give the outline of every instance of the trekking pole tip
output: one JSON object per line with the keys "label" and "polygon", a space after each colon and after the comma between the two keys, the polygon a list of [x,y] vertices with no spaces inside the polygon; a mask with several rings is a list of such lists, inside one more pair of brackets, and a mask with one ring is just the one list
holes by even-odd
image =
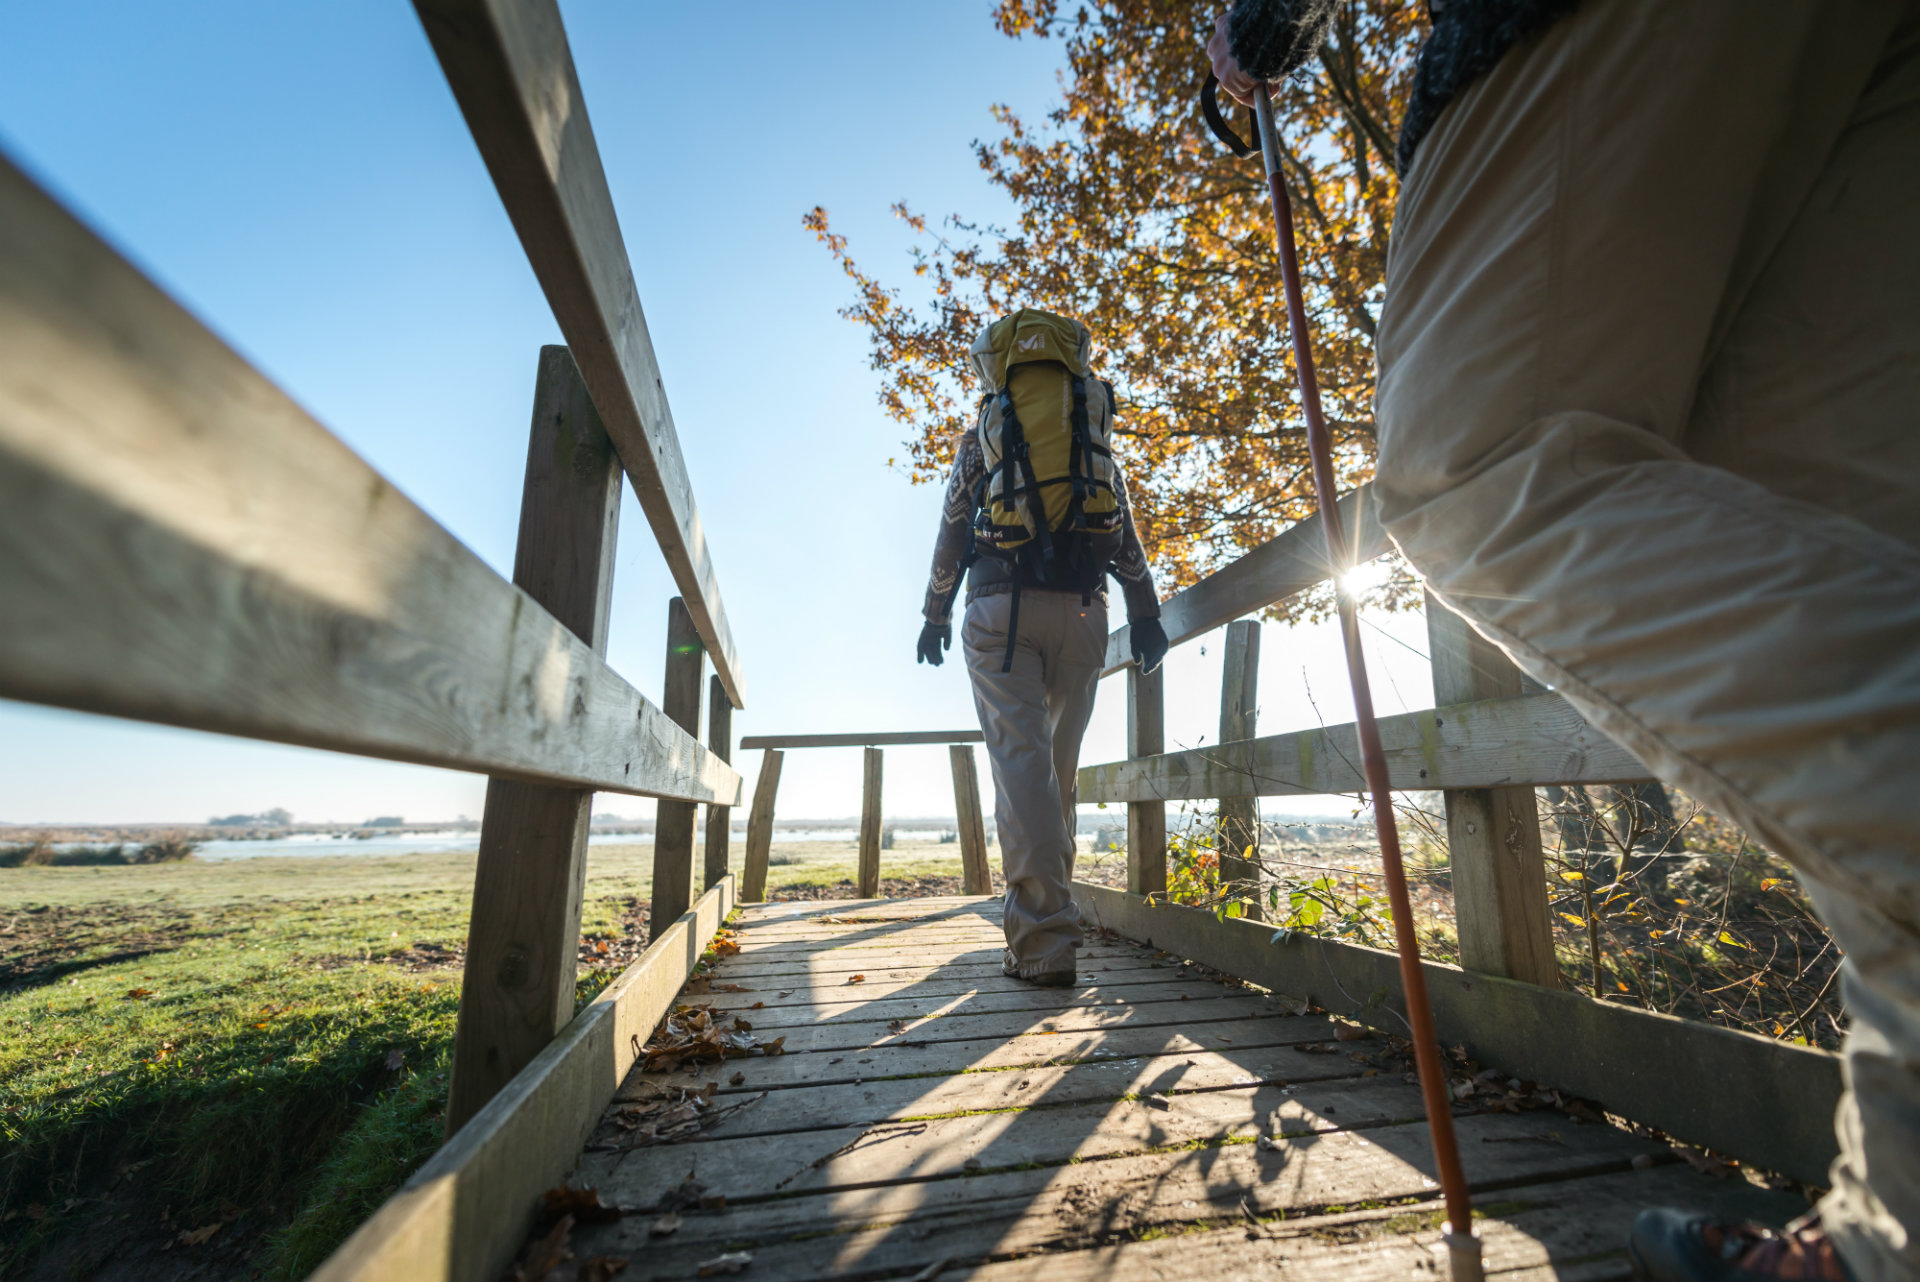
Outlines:
{"label": "trekking pole tip", "polygon": [[1442,1223],[1443,1242],[1448,1250],[1451,1282],[1484,1282],[1481,1240],[1470,1224],[1464,1231],[1456,1231],[1450,1223]]}

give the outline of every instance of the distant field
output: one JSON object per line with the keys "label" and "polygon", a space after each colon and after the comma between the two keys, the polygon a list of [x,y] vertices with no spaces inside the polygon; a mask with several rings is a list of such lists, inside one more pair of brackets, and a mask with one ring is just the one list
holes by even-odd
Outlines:
{"label": "distant field", "polygon": [[[304,1276],[438,1144],[475,856],[423,853],[403,856],[315,856],[137,866],[0,869],[0,1276],[91,1277]],[[593,846],[586,893],[579,1000],[589,1000],[642,946],[652,847]],[[776,846],[768,887],[804,896],[827,894],[855,875],[856,847],[828,842]],[[882,855],[885,879],[958,891],[959,846],[916,842]]]}

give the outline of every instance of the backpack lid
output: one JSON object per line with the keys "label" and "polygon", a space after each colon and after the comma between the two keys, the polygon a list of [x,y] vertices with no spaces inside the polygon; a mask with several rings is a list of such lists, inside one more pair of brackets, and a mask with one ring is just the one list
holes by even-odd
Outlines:
{"label": "backpack lid", "polygon": [[970,349],[971,362],[990,394],[1004,389],[1011,369],[1023,363],[1038,361],[1058,362],[1082,377],[1091,377],[1091,332],[1077,320],[1037,309],[1023,308],[989,324],[979,332]]}

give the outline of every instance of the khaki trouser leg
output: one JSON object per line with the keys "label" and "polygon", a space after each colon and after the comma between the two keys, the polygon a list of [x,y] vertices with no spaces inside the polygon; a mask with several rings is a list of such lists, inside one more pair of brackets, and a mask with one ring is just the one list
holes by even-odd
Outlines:
{"label": "khaki trouser leg", "polygon": [[1920,809],[1911,780],[1920,755],[1920,81],[1920,19],[1908,4],[1795,0],[1764,6],[1596,0],[1468,88],[1425,142],[1401,196],[1378,342],[1381,517],[1441,599],[1670,781],[1746,826],[1798,868],[1847,958],[1849,1096],[1825,1222],[1862,1282],[1920,1276]]}
{"label": "khaki trouser leg", "polygon": [[1022,593],[1012,671],[1002,674],[1011,596],[980,597],[967,607],[961,638],[996,788],[995,818],[1007,889],[1004,919],[1009,948],[1022,976],[1076,969],[1074,953],[1083,937],[1070,889],[1073,865],[1077,760],[1104,662],[1107,630],[1103,605],[1082,606],[1078,594],[1029,591]]}

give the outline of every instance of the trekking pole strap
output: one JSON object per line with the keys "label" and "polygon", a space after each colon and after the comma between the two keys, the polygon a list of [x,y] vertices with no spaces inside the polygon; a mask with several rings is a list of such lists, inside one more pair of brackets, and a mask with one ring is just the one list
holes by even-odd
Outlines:
{"label": "trekking pole strap", "polygon": [[1007,640],[1003,656],[1002,673],[1010,673],[1016,647],[1021,595],[1021,586],[1018,577],[1014,578],[1012,589],[1007,631]]}

